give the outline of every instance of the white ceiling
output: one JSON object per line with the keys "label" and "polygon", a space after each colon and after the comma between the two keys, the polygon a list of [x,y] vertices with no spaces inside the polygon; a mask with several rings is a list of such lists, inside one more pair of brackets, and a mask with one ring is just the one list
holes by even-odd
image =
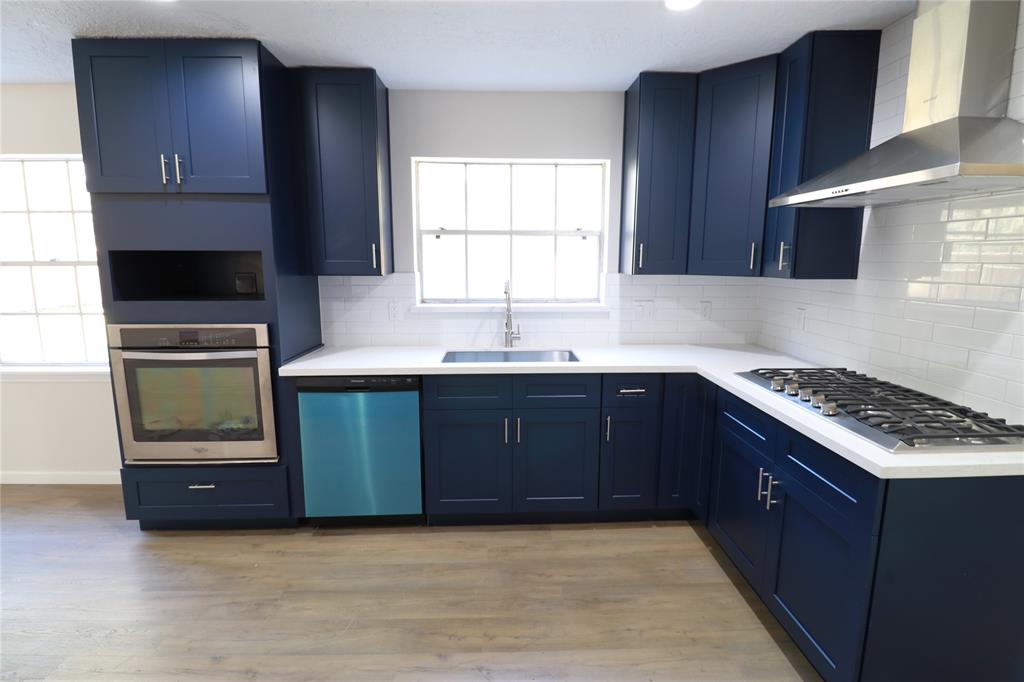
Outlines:
{"label": "white ceiling", "polygon": [[779,51],[809,30],[823,29],[881,28],[912,11],[916,2],[899,0],[706,1],[691,12],[668,12],[659,0],[584,2],[488,2],[406,2],[389,0],[316,2],[304,0],[50,1],[3,0],[0,12],[0,82],[67,82],[73,80],[69,39],[76,36],[223,36],[259,38],[286,65],[373,66],[391,89],[528,90],[623,90],[641,70],[697,71]]}

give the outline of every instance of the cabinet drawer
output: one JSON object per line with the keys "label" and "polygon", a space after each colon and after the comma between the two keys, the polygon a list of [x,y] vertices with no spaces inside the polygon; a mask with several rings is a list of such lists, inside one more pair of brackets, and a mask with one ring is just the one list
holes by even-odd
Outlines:
{"label": "cabinet drawer", "polygon": [[663,375],[659,374],[607,374],[603,375],[602,403],[603,407],[633,407],[656,406],[661,403],[663,390]]}
{"label": "cabinet drawer", "polygon": [[773,439],[776,422],[768,415],[738,398],[724,391],[720,391],[718,403],[718,428],[732,431],[740,437],[770,455],[770,444]]}
{"label": "cabinet drawer", "polygon": [[540,374],[538,375],[515,375],[513,383],[513,405],[517,408],[561,408],[600,407],[601,375],[595,374]]}
{"label": "cabinet drawer", "polygon": [[460,376],[424,376],[423,381],[423,399],[424,409],[505,409],[512,406],[512,376],[504,375],[462,375]]}
{"label": "cabinet drawer", "polygon": [[882,481],[847,460],[800,434],[787,428],[782,428],[775,458],[776,469],[780,469],[851,523],[852,528],[865,533],[877,534],[880,515]]}
{"label": "cabinet drawer", "polygon": [[121,469],[126,515],[128,519],[157,520],[235,519],[258,518],[287,518],[289,511],[286,469],[282,467],[184,467],[176,468],[143,469],[139,468]]}

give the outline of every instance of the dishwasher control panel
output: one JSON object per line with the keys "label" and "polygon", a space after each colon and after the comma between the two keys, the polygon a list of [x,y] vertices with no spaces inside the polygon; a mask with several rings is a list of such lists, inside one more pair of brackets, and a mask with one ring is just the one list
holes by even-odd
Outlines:
{"label": "dishwasher control panel", "polygon": [[418,391],[420,387],[420,376],[338,376],[336,377],[317,377],[303,378],[297,381],[297,388],[302,391]]}

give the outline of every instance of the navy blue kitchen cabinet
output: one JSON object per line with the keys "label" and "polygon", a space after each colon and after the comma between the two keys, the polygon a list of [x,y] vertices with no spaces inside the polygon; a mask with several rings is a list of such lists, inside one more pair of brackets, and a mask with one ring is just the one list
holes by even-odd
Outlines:
{"label": "navy blue kitchen cabinet", "polygon": [[697,74],[645,72],[638,77],[627,91],[625,97],[620,271],[629,274],[684,274],[687,269],[694,139],[697,95]]}
{"label": "navy blue kitchen cabinet", "polygon": [[854,681],[858,675],[873,578],[883,491],[883,482],[790,429],[781,426],[774,466],[765,486],[765,514],[771,524],[762,590],[768,607],[819,672],[828,680]]}
{"label": "navy blue kitchen cabinet", "polygon": [[513,445],[510,431],[512,418],[511,411],[477,409],[473,410],[425,410],[423,422],[423,441],[426,501],[425,507],[428,514],[457,514],[506,513],[512,511],[512,477]]}
{"label": "navy blue kitchen cabinet", "polygon": [[164,192],[177,191],[173,182],[168,182],[172,152],[170,116],[163,40],[132,40],[73,40],[72,45],[83,158],[85,163],[87,185],[90,192]]}
{"label": "navy blue kitchen cabinet", "polygon": [[309,68],[301,71],[301,92],[304,114],[304,129],[307,163],[306,173],[307,209],[316,272],[322,275],[385,275],[393,271],[390,183],[390,164],[387,90],[373,69]]}
{"label": "navy blue kitchen cabinet", "polygon": [[693,184],[687,273],[706,275],[759,275],[764,233],[776,74],[777,57],[773,55],[704,72],[699,77],[693,171]]}
{"label": "navy blue kitchen cabinet", "polygon": [[515,412],[514,485],[514,511],[519,512],[592,511],[598,509],[598,484],[600,411],[592,408],[569,408],[565,409],[523,409]]}
{"label": "navy blue kitchen cabinet", "polygon": [[260,81],[260,45],[252,40],[75,39],[73,45],[77,98],[87,185],[90,192],[143,193],[265,193],[267,189],[263,141]]}
{"label": "navy blue kitchen cabinet", "polygon": [[[787,191],[867,150],[870,140],[880,35],[879,31],[821,31],[806,35],[780,55],[776,82],[774,124],[769,185],[769,198]],[[761,270],[765,276],[789,278],[857,278],[863,211],[859,208],[825,209],[824,208],[768,208]]]}
{"label": "navy blue kitchen cabinet", "polygon": [[173,146],[172,168],[174,179],[183,193],[262,193],[266,191],[266,182],[261,105],[259,44],[254,41],[167,40],[165,44]]}
{"label": "navy blue kitchen cabinet", "polygon": [[650,407],[604,407],[602,415],[603,436],[600,447],[600,498],[599,505],[601,509],[654,509],[657,505],[658,474],[661,412],[657,405]]}
{"label": "navy blue kitchen cabinet", "polygon": [[174,521],[231,521],[261,519],[283,520],[289,518],[288,487],[286,468],[281,466],[181,466],[177,467],[139,467],[123,468],[121,472],[126,518],[145,522]]}
{"label": "navy blue kitchen cabinet", "polygon": [[706,520],[714,435],[715,414],[717,387],[695,374],[667,374],[665,378],[657,506],[661,509],[690,509],[699,519]]}
{"label": "navy blue kitchen cabinet", "polygon": [[711,483],[711,505],[708,520],[709,531],[754,589],[759,591],[764,573],[765,557],[769,536],[769,518],[766,512],[766,495],[773,465],[776,425],[771,419],[728,393],[720,392],[718,402],[714,459]]}

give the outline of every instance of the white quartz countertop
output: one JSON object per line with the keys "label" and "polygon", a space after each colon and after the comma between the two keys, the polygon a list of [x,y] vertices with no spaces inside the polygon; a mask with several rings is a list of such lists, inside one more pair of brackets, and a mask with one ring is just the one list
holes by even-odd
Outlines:
{"label": "white quartz countertop", "polygon": [[567,373],[606,373],[639,372],[672,373],[692,372],[700,375],[880,478],[922,478],[1024,475],[1024,450],[985,451],[953,448],[936,448],[916,453],[893,453],[828,420],[817,413],[785,399],[742,377],[736,373],[764,367],[788,368],[812,366],[806,362],[774,351],[752,346],[628,345],[572,349],[579,362],[441,363],[447,349],[430,347],[392,347],[320,348],[282,366],[278,372],[284,377],[379,375]]}

